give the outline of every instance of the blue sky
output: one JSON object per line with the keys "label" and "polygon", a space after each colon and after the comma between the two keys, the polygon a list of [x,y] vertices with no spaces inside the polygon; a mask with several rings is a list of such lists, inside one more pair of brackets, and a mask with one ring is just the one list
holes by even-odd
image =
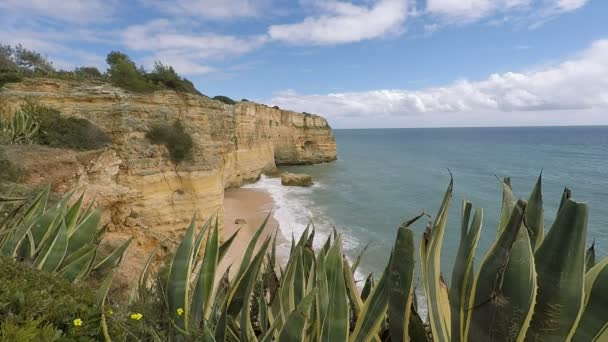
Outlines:
{"label": "blue sky", "polygon": [[0,43],[20,44],[47,54],[58,68],[70,69],[76,66],[91,65],[105,69],[105,56],[111,49],[126,52],[139,64],[150,67],[156,59],[173,66],[208,96],[226,95],[236,99],[244,98],[282,107],[325,115],[336,128],[393,127],[491,126],[608,124],[608,0],[362,0],[356,1],[316,0],[127,0],[0,0]]}

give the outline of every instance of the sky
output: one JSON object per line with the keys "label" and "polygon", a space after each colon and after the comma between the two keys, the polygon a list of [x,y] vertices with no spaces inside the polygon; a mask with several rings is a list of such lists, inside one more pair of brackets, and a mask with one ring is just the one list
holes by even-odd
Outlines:
{"label": "sky", "polygon": [[110,50],[126,52],[138,64],[150,69],[157,60],[172,66],[207,96],[224,95],[239,100],[244,98],[283,108],[323,115],[334,128],[582,125],[608,125],[608,0],[361,0],[357,1],[309,0],[0,0],[0,44],[19,44],[47,55],[58,69],[71,69],[78,66],[93,66],[106,70],[105,57]]}

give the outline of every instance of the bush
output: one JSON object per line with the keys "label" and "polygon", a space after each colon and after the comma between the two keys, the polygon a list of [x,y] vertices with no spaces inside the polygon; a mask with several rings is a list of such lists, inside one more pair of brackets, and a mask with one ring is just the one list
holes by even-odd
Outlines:
{"label": "bush", "polygon": [[22,111],[29,113],[39,122],[40,126],[36,138],[36,142],[43,145],[47,145],[52,147],[67,148],[79,150],[92,150],[104,147],[111,143],[111,138],[100,129],[89,121],[85,119],[61,116],[58,110],[35,104],[29,103],[22,107]]}
{"label": "bush", "polygon": [[75,69],[74,69],[73,73],[78,76],[85,78],[98,79],[103,77],[102,73],[95,67],[80,67]]}
{"label": "bush", "polygon": [[15,182],[19,181],[25,174],[25,170],[23,170],[13,165],[8,159],[4,150],[0,148],[0,180],[4,181]]}
{"label": "bush", "polygon": [[185,131],[180,120],[176,120],[171,126],[165,124],[154,126],[150,131],[146,133],[146,137],[154,144],[164,144],[169,151],[171,161],[176,165],[185,160],[191,159],[193,143],[191,136]]}
{"label": "bush", "polygon": [[120,52],[113,52],[109,53],[106,59],[107,62],[110,67],[109,72],[110,80],[113,85],[135,92],[142,93],[151,92],[158,89],[157,87],[146,79],[142,73],[142,70],[138,70],[134,62],[126,55]]}
{"label": "bush", "polygon": [[18,73],[14,72],[4,72],[0,71],[0,88],[6,84],[9,83],[14,83],[19,82],[23,79],[22,78]]}
{"label": "bush", "polygon": [[236,104],[236,101],[226,96],[218,95],[220,96],[217,96],[213,97],[213,99],[224,103],[227,104],[232,105]]}
{"label": "bush", "polygon": [[[72,285],[67,281],[57,276],[36,269],[28,264],[14,262],[11,258],[0,257],[0,321],[2,322],[0,330],[0,341],[54,341],[58,339],[79,341],[92,339],[100,335],[99,329],[100,323],[100,312],[95,303],[95,294],[89,287]],[[82,325],[78,327],[74,325],[74,319],[81,319]]]}
{"label": "bush", "polygon": [[241,98],[241,102],[251,102],[248,100],[243,98],[242,100]]}
{"label": "bush", "polygon": [[177,92],[191,93],[201,95],[201,94],[188,79],[180,77],[171,66],[165,66],[160,61],[155,62],[154,70],[150,73],[146,74],[146,78],[151,81],[155,85],[174,90]]}

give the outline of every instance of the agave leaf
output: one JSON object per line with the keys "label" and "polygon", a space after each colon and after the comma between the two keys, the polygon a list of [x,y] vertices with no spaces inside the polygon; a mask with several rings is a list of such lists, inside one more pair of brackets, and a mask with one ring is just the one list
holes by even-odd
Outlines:
{"label": "agave leaf", "polygon": [[54,272],[61,264],[66,254],[68,243],[67,229],[64,223],[62,222],[54,237],[46,242],[41,251],[38,255],[35,261],[37,268],[49,272]]}
{"label": "agave leaf", "polygon": [[26,222],[26,223],[40,216],[45,210],[48,202],[48,198],[50,191],[50,186],[46,186],[44,190],[37,195],[28,208],[24,213],[21,218],[17,223],[18,224]]}
{"label": "agave leaf", "polygon": [[213,295],[213,288],[217,267],[219,260],[219,233],[218,220],[216,219],[214,227],[207,240],[202,263],[198,272],[198,277],[196,281],[196,286],[193,294],[191,312],[192,319],[194,326],[198,327],[203,317],[207,317],[212,303],[211,299]]}
{"label": "agave leaf", "polygon": [[93,269],[96,270],[104,270],[109,268],[113,268],[117,266],[122,258],[124,253],[129,246],[133,239],[133,237],[132,236],[115,249],[102,260],[96,263]]}
{"label": "agave leaf", "polygon": [[408,227],[422,216],[422,214],[413,220],[403,224],[397,229],[397,234],[388,268],[388,278],[386,283],[388,298],[388,325],[390,332],[391,340],[396,342],[409,341],[409,326],[412,303],[412,285],[414,273],[414,240],[413,231]]}
{"label": "agave leaf", "polygon": [[240,310],[240,326],[241,338],[246,341],[255,340],[255,337],[251,323],[250,317],[251,299],[253,291],[259,272],[263,260],[270,242],[270,237],[268,237],[250,264],[244,272],[237,286],[228,299],[230,303],[228,311],[230,313]]}
{"label": "agave leaf", "polygon": [[1,251],[3,255],[13,258],[16,258],[20,247],[30,231],[32,227],[36,222],[35,220],[34,222],[30,221],[22,221],[22,222],[3,243]]}
{"label": "agave leaf", "polygon": [[325,270],[328,286],[328,303],[327,310],[321,313],[321,332],[320,341],[346,341],[348,337],[349,326],[348,305],[346,299],[346,289],[343,270],[343,257],[341,236],[338,235],[332,247],[329,249],[325,263]]}
{"label": "agave leaf", "polygon": [[583,282],[585,266],[585,247],[587,228],[588,209],[586,204],[566,199],[553,225],[535,254],[538,287],[537,302],[534,314],[528,333],[528,338],[537,341],[544,341],[567,340],[571,338],[578,321],[582,312],[583,296]]}
{"label": "agave leaf", "polygon": [[586,251],[585,268],[585,272],[588,272],[594,265],[595,267],[595,259],[596,257],[594,244],[595,246],[595,242],[594,240],[588,250]]}
{"label": "agave leaf", "polygon": [[561,210],[564,205],[567,201],[569,199],[572,197],[572,193],[570,189],[566,187],[567,188],[564,188],[559,206],[558,212],[560,210]]}
{"label": "agave leaf", "polygon": [[305,325],[309,318],[309,312],[315,297],[315,291],[307,294],[298,305],[296,310],[292,311],[287,318],[287,319],[280,332],[279,338],[279,342],[304,341],[305,333]]}
{"label": "agave leaf", "polygon": [[526,225],[533,250],[536,250],[540,245],[544,237],[544,216],[543,211],[542,188],[542,171],[529,197],[525,213],[525,219],[524,221]]}
{"label": "agave leaf", "polygon": [[138,293],[140,300],[145,301],[145,297],[144,295],[146,287],[148,282],[150,267],[157,253],[161,246],[161,243],[158,243],[154,250],[149,256],[140,273],[138,280]]}
{"label": "agave leaf", "polygon": [[98,307],[102,308],[105,304],[105,300],[109,291],[110,287],[112,283],[115,272],[114,270],[111,270],[106,276],[100,285],[99,289],[97,290],[96,299],[96,303]]}
{"label": "agave leaf", "polygon": [[452,195],[453,187],[453,179],[451,179],[438,213],[432,229],[430,232],[425,233],[421,246],[421,257],[423,281],[427,300],[430,325],[434,336],[438,342],[450,341],[450,310],[449,305],[445,300],[444,287],[441,283],[441,271],[440,267],[441,251],[449,207]]}
{"label": "agave leaf", "polygon": [[[189,324],[190,304],[190,289],[191,271],[194,260],[193,250],[194,246],[195,218],[194,216],[182,240],[177,248],[170,267],[167,284],[167,296],[169,312],[172,317],[177,323],[178,327],[183,330],[188,331]],[[183,310],[183,315],[178,315],[178,309]]]}
{"label": "agave leaf", "polygon": [[453,268],[451,285],[449,295],[450,299],[451,319],[451,333],[452,341],[456,342],[463,340],[466,321],[466,315],[469,305],[469,301],[474,275],[474,258],[481,231],[483,216],[483,210],[479,207],[475,212],[472,222],[469,223],[472,206],[470,202],[463,200],[461,223],[461,235],[460,242],[455,262]]}
{"label": "agave leaf", "polygon": [[78,221],[81,208],[84,197],[84,191],[79,198],[67,211],[64,219],[66,224],[67,230],[70,234],[74,229]]}
{"label": "agave leaf", "polygon": [[351,270],[353,274],[357,271],[356,270],[358,267],[362,258],[362,257],[368,248],[370,246],[371,242],[368,242],[361,251],[356,258],[352,266],[352,268]]}
{"label": "agave leaf", "polygon": [[347,293],[352,312],[354,318],[358,317],[362,306],[363,306],[363,302],[360,295],[358,290],[349,264],[345,256],[343,261],[344,269],[344,275]]}
{"label": "agave leaf", "polygon": [[231,245],[235,239],[240,230],[240,228],[239,228],[223,243],[220,245],[219,256],[219,260],[222,260],[225,255],[229,249]]}
{"label": "agave leaf", "polygon": [[498,236],[503,231],[509,222],[513,209],[516,203],[516,199],[512,191],[510,178],[505,177],[501,184],[503,188],[503,195],[501,212],[499,221]]}
{"label": "agave leaf", "polygon": [[362,301],[366,301],[371,291],[375,285],[373,274],[370,273],[366,279],[366,280],[361,292],[361,297]]}
{"label": "agave leaf", "polygon": [[349,341],[356,342],[370,341],[377,335],[381,325],[384,321],[388,306],[388,298],[389,286],[387,286],[389,268],[386,268],[378,283],[372,291],[369,298],[365,302],[355,325],[354,330],[351,334]]}
{"label": "agave leaf", "polygon": [[62,212],[61,208],[54,208],[44,212],[42,215],[37,218],[29,233],[31,235],[35,249],[39,250],[46,240],[47,240],[56,233],[57,229],[63,221]]}
{"label": "agave leaf", "polygon": [[[497,341],[513,339],[522,341],[526,330],[534,301],[535,288],[531,247],[525,230],[521,230],[526,204],[526,200],[520,199],[513,209],[508,223],[503,230],[484,258],[473,284],[466,323],[464,339],[468,341]],[[520,285],[515,282],[521,279],[527,280]],[[510,265],[510,257],[515,261]],[[525,290],[518,293],[519,287]]]}
{"label": "agave leaf", "polygon": [[264,220],[251,239],[246,249],[242,259],[241,264],[237,273],[236,278],[239,278],[248,267],[254,252],[255,248],[260,236],[264,229],[271,215],[270,211]]}
{"label": "agave leaf", "polygon": [[608,258],[604,260],[590,269],[585,276],[585,284],[584,288],[585,296],[583,313],[574,334],[572,341],[578,342],[595,341],[606,341],[606,332],[608,329],[608,314],[606,311],[608,307],[608,298],[605,293],[608,293]]}
{"label": "agave leaf", "polygon": [[67,253],[69,254],[79,249],[86,244],[94,240],[97,232],[99,223],[101,219],[102,213],[102,209],[98,208],[81,222],[76,226],[72,232],[68,232],[69,240]]}
{"label": "agave leaf", "polygon": [[72,282],[86,278],[90,271],[96,254],[96,248],[92,245],[84,245],[82,248],[75,252],[63,261],[64,267],[63,265],[58,274]]}

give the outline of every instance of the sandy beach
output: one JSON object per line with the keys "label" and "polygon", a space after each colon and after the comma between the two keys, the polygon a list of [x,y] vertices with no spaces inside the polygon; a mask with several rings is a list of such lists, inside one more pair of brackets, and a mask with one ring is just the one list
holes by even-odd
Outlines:
{"label": "sandy beach", "polygon": [[[238,265],[252,237],[263,221],[272,209],[274,204],[272,199],[269,194],[263,191],[255,189],[236,188],[238,189],[226,189],[224,201],[224,224],[223,241],[229,238],[236,231],[240,229],[239,234],[222,262],[218,269],[223,270],[231,264]],[[266,237],[278,231],[278,222],[271,216],[258,242],[258,247],[261,245]]]}

